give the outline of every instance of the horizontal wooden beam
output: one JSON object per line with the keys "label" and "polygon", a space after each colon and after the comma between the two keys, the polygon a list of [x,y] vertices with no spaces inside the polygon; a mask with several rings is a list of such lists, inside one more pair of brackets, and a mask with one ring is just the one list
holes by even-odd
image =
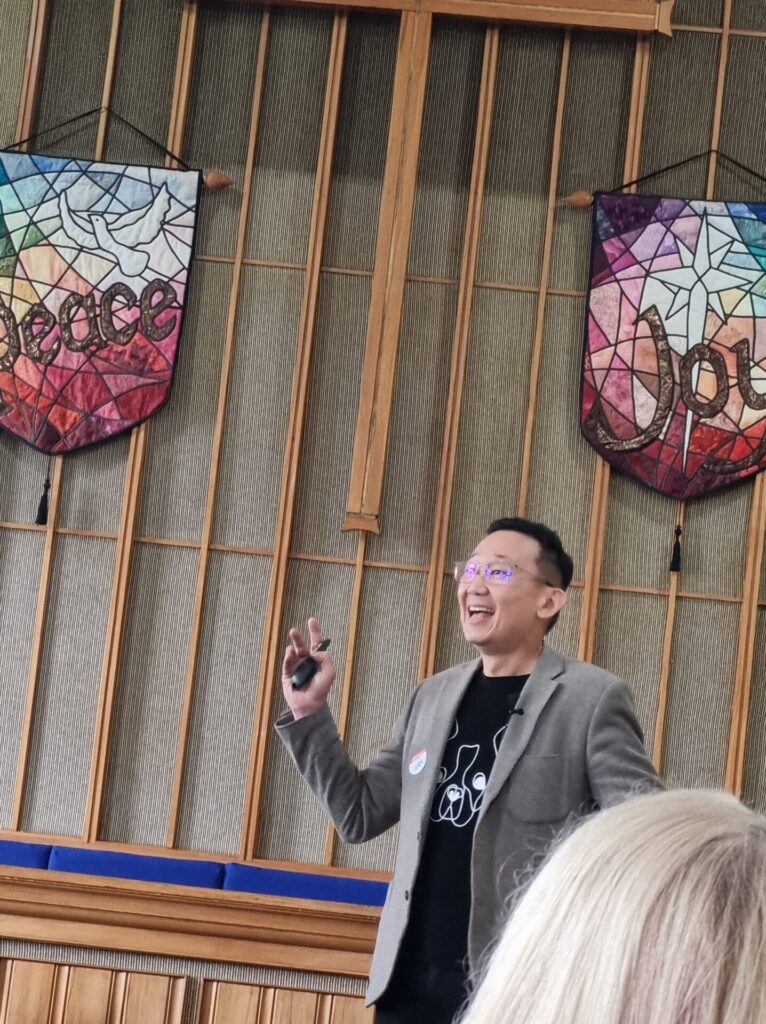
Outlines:
{"label": "horizontal wooden beam", "polygon": [[[527,24],[646,33],[658,32],[667,35],[671,35],[671,15],[675,0],[549,0],[543,3],[532,0],[344,0],[339,4],[324,0],[285,0],[289,4],[295,6],[317,6],[336,9],[340,7],[384,11],[442,14],[499,22],[518,22]],[[228,0],[240,3],[261,3],[263,0]]]}
{"label": "horizontal wooden beam", "polygon": [[2,867],[0,871],[0,933],[6,938],[241,963],[261,966],[367,977],[379,918],[378,908],[113,879],[106,879],[38,869]]}

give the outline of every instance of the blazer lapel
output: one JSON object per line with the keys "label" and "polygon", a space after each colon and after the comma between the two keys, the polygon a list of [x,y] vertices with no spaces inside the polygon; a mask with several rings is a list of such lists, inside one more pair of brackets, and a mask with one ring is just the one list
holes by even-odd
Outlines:
{"label": "blazer lapel", "polygon": [[540,714],[558,686],[558,678],[564,670],[563,658],[545,645],[532,671],[519,700],[516,710],[524,713],[512,715],[498,751],[482,802],[479,819],[485,814],[488,807],[498,794],[511,772],[526,749]]}

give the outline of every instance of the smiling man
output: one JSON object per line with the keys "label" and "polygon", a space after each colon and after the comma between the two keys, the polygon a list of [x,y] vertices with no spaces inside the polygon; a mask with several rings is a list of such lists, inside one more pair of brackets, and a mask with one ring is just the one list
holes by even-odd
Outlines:
{"label": "smiling man", "polygon": [[[283,664],[283,688],[290,710],[277,721],[277,731],[345,841],[362,843],[400,822],[399,842],[394,874],[380,924],[367,995],[377,1006],[376,1024],[450,1024],[466,995],[466,979],[501,928],[510,894],[533,871],[553,837],[576,818],[661,785],[646,754],[629,689],[623,681],[591,665],[563,658],[543,640],[558,618],[572,575],[572,561],[554,530],[523,518],[496,519],[468,558],[455,566],[458,605],[465,638],[477,648],[480,658],[429,677],[415,689],[390,741],[362,771],[346,755],[326,702],[336,672],[328,654],[316,651],[322,635],[316,619],[309,619],[310,649],[298,631],[292,629]],[[320,667],[306,689],[294,690],[290,677],[310,652]]]}

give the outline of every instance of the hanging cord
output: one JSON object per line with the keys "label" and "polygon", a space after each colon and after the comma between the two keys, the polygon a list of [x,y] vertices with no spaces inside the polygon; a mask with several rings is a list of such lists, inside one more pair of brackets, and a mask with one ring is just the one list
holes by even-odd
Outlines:
{"label": "hanging cord", "polygon": [[131,122],[124,118],[111,108],[106,106],[101,106],[90,110],[52,126],[35,133],[24,139],[17,141],[2,149],[3,152],[9,151],[65,127],[98,114],[105,112],[128,127],[135,133],[175,160],[181,166],[187,170],[194,170],[187,163],[157,140],[147,134]]}
{"label": "hanging cord", "polygon": [[49,503],[48,496],[51,485],[50,475],[52,460],[52,456],[48,455],[46,476],[43,489],[43,493],[39,501],[37,513],[35,520],[35,525],[46,526],[48,521]]}
{"label": "hanging cord", "polygon": [[736,167],[766,184],[766,177],[714,147],[646,174],[634,180],[622,184],[613,189],[609,190],[607,194],[612,194],[639,184],[665,173],[695,161],[714,154],[722,160]]}
{"label": "hanging cord", "polygon": [[[613,195],[695,161],[715,154],[718,158],[766,184],[766,177],[753,169],[731,157],[720,150],[712,148],[650,172],[636,179],[621,184],[600,194]],[[583,209],[591,206],[594,198],[594,193],[586,190],[579,190],[563,198],[565,205],[575,209]]]}

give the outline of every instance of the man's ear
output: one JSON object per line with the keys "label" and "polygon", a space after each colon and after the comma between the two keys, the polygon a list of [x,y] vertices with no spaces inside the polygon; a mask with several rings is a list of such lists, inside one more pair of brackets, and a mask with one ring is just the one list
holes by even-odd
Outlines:
{"label": "man's ear", "polygon": [[549,621],[560,612],[566,602],[567,598],[566,592],[562,589],[558,588],[547,587],[543,599],[539,602],[537,611],[538,617]]}

